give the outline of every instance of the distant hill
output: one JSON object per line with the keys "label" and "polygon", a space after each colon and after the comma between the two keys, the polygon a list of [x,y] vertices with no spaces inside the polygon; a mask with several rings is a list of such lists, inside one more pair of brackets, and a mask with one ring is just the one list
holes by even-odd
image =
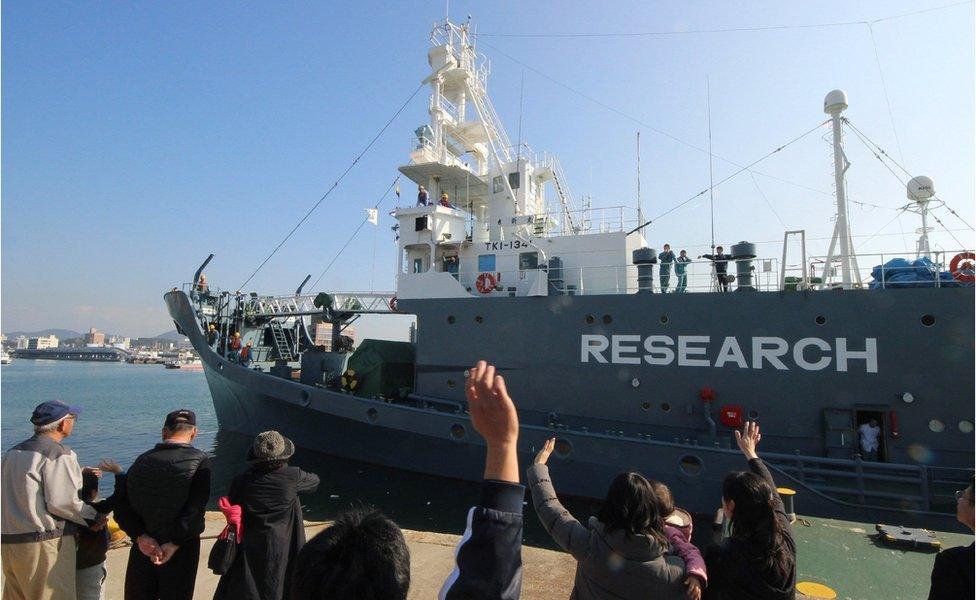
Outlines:
{"label": "distant hill", "polygon": [[163,339],[173,341],[183,341],[186,336],[180,334],[174,329],[155,336],[155,338],[159,339]]}
{"label": "distant hill", "polygon": [[52,328],[36,331],[22,331],[4,332],[9,340],[14,340],[22,335],[29,338],[34,337],[53,335],[57,336],[60,340],[83,337],[83,334],[72,330]]}

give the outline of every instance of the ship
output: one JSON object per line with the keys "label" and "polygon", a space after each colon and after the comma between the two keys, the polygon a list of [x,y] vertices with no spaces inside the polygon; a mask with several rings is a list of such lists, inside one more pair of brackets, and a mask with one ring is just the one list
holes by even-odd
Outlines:
{"label": "ship", "polygon": [[[748,420],[758,421],[763,429],[763,456],[779,484],[796,492],[796,511],[848,520],[950,528],[954,522],[954,493],[973,477],[974,302],[972,249],[931,250],[924,223],[915,253],[860,256],[854,252],[844,193],[849,164],[843,150],[848,98],[840,89],[827,94],[816,132],[833,141],[837,217],[827,255],[808,256],[805,231],[785,231],[782,256],[762,257],[747,240],[732,245],[725,275],[714,261],[696,258],[686,265],[682,282],[674,272],[668,294],[659,287],[660,254],[644,237],[646,221],[630,209],[579,207],[557,158],[511,143],[487,93],[489,62],[476,49],[468,24],[435,23],[428,51],[429,122],[416,129],[402,177],[426,188],[430,201],[395,208],[398,259],[395,290],[388,292],[303,291],[309,277],[293,293],[271,296],[199,285],[212,253],[185,284],[163,295],[169,314],[201,358],[220,428],[247,435],[277,428],[300,446],[325,453],[443,477],[471,480],[480,478],[485,448],[466,411],[464,384],[468,369],[482,358],[497,366],[517,404],[520,420],[519,457],[525,465],[550,436],[557,440],[551,468],[563,494],[601,499],[614,475],[630,469],[670,485],[681,505],[698,514],[714,513],[725,473],[744,468],[732,432]],[[363,339],[354,350],[342,331],[362,316],[393,313],[415,317],[410,342]],[[918,176],[905,189],[912,208],[924,218],[935,191],[930,178]],[[868,460],[859,449],[858,427],[872,420],[881,428],[878,460]],[[246,366],[227,343],[236,332],[253,347]],[[324,344],[309,332],[317,323],[331,324],[331,343]],[[212,324],[220,335],[205,335]]]}
{"label": "ship", "polygon": [[77,348],[65,347],[33,349],[18,349],[14,350],[13,356],[20,359],[53,360],[62,360],[96,362],[124,362],[130,354],[126,351],[115,347],[91,346]]}

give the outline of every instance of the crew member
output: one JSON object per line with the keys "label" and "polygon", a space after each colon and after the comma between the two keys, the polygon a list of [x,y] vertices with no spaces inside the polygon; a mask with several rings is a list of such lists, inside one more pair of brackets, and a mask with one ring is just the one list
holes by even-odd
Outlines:
{"label": "crew member", "polygon": [[251,352],[252,344],[249,340],[239,354],[239,362],[242,366],[247,367],[251,360]]}
{"label": "crew member", "polygon": [[427,191],[423,185],[418,186],[417,206],[429,206],[429,196]]}
{"label": "crew member", "polygon": [[442,206],[453,209],[456,208],[450,203],[449,196],[447,192],[442,192],[441,197],[440,195],[439,205]]}
{"label": "crew member", "polygon": [[663,252],[659,253],[658,258],[660,265],[660,272],[661,293],[667,293],[669,285],[671,273],[671,267],[675,260],[675,255],[671,250],[669,244],[665,244],[664,247]]}
{"label": "crew member", "polygon": [[859,428],[860,445],[863,452],[863,458],[868,461],[878,461],[878,456],[880,429],[879,425],[876,419],[870,419],[869,422],[861,424]]}
{"label": "crew member", "polygon": [[115,507],[116,520],[135,543],[130,550],[124,586],[126,600],[192,599],[200,551],[200,535],[205,529],[205,508],[210,495],[211,469],[207,454],[191,445],[197,433],[195,412],[183,409],[167,414],[162,431],[162,442],[138,457],[129,469],[126,479],[127,501]]}
{"label": "crew member", "polygon": [[229,352],[228,359],[233,362],[239,362],[239,357],[242,346],[241,336],[239,332],[235,332],[229,343]]}
{"label": "crew member", "polygon": [[686,291],[687,277],[686,271],[687,265],[691,260],[687,255],[686,250],[681,250],[678,256],[675,260],[675,272],[677,276],[677,286],[675,292],[678,293],[683,293]]}
{"label": "crew member", "polygon": [[723,253],[723,247],[719,246],[715,248],[715,254],[705,254],[698,257],[699,259],[704,258],[712,261],[714,266],[717,279],[719,285],[720,291],[727,292],[729,291],[732,278],[727,273],[728,263],[732,260],[732,256]]}
{"label": "crew member", "polygon": [[218,332],[214,323],[210,323],[206,335],[206,339],[209,346],[213,348],[218,340]]}

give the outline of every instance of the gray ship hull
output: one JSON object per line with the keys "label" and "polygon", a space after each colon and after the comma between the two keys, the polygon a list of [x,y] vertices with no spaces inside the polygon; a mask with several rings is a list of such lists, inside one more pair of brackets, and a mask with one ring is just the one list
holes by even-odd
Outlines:
{"label": "gray ship hull", "polygon": [[[719,422],[711,428],[706,420],[731,403],[764,425],[763,450],[779,485],[796,489],[798,513],[952,529],[954,518],[934,504],[941,468],[961,480],[973,465],[972,436],[956,429],[958,420],[973,420],[973,289],[882,292],[711,294],[401,301],[401,310],[418,315],[416,398],[432,402],[411,406],[357,396],[249,370],[222,358],[207,345],[188,297],[177,291],[164,296],[171,315],[201,356],[221,428],[249,435],[272,428],[284,431],[301,447],[343,457],[457,479],[480,479],[484,446],[463,410],[464,369],[483,357],[502,367],[521,413],[520,460],[526,465],[546,438],[558,436],[562,447],[552,460],[552,472],[563,494],[601,499],[611,479],[622,470],[635,470],[671,485],[680,504],[697,513],[710,513],[718,507],[721,482],[727,472],[745,467],[740,453],[731,446],[731,428]],[[846,337],[849,350],[864,351],[865,337],[877,342],[876,372],[869,372],[868,360],[847,357],[846,371],[798,369],[790,351],[779,356],[785,370],[768,360],[755,363],[747,350],[716,367],[718,350],[735,355],[722,340],[732,336],[749,348],[753,337],[781,338],[794,345],[807,338],[830,340],[833,361],[837,361],[837,338]],[[833,440],[825,425],[825,410],[855,410],[858,406],[880,411],[891,427],[890,412],[897,414],[897,437],[888,441],[889,465],[850,460],[850,440]],[[651,335],[673,336],[675,357],[671,364],[650,364],[637,349]],[[581,343],[581,335],[609,337],[603,363]],[[707,336],[723,344],[723,349],[696,338],[679,353],[680,336]],[[799,364],[820,364],[828,352],[817,346],[820,356],[799,355]],[[928,429],[930,412],[949,424],[938,434]],[[865,496],[865,482],[851,476],[865,471],[874,475]],[[708,405],[700,397],[706,387],[716,398]],[[639,343],[629,337],[614,346],[613,335],[638,336]],[[921,325],[922,315],[935,315],[935,325]],[[682,356],[712,363],[680,364]],[[918,400],[905,404],[904,393],[913,391]],[[647,354],[662,363],[668,353]],[[911,453],[923,447],[921,464]]]}

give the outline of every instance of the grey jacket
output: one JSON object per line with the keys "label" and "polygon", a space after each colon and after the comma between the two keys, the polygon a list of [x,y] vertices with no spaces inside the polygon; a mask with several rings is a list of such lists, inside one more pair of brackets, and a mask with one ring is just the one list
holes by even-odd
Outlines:
{"label": "grey jacket", "polygon": [[668,554],[652,537],[641,535],[629,536],[622,530],[608,532],[596,517],[591,517],[585,527],[563,507],[556,496],[546,465],[536,464],[527,469],[527,482],[530,488],[535,509],[543,525],[557,543],[578,561],[572,598],[581,600],[600,599],[623,599],[686,600],[684,581],[686,567],[680,557]]}
{"label": "grey jacket", "polygon": [[75,452],[47,436],[36,435],[10,449],[2,458],[2,498],[0,502],[0,517],[2,521],[2,544],[34,542],[61,537],[64,532],[66,521],[83,526],[97,518],[97,511],[80,500],[78,493],[82,485],[81,471]]}

